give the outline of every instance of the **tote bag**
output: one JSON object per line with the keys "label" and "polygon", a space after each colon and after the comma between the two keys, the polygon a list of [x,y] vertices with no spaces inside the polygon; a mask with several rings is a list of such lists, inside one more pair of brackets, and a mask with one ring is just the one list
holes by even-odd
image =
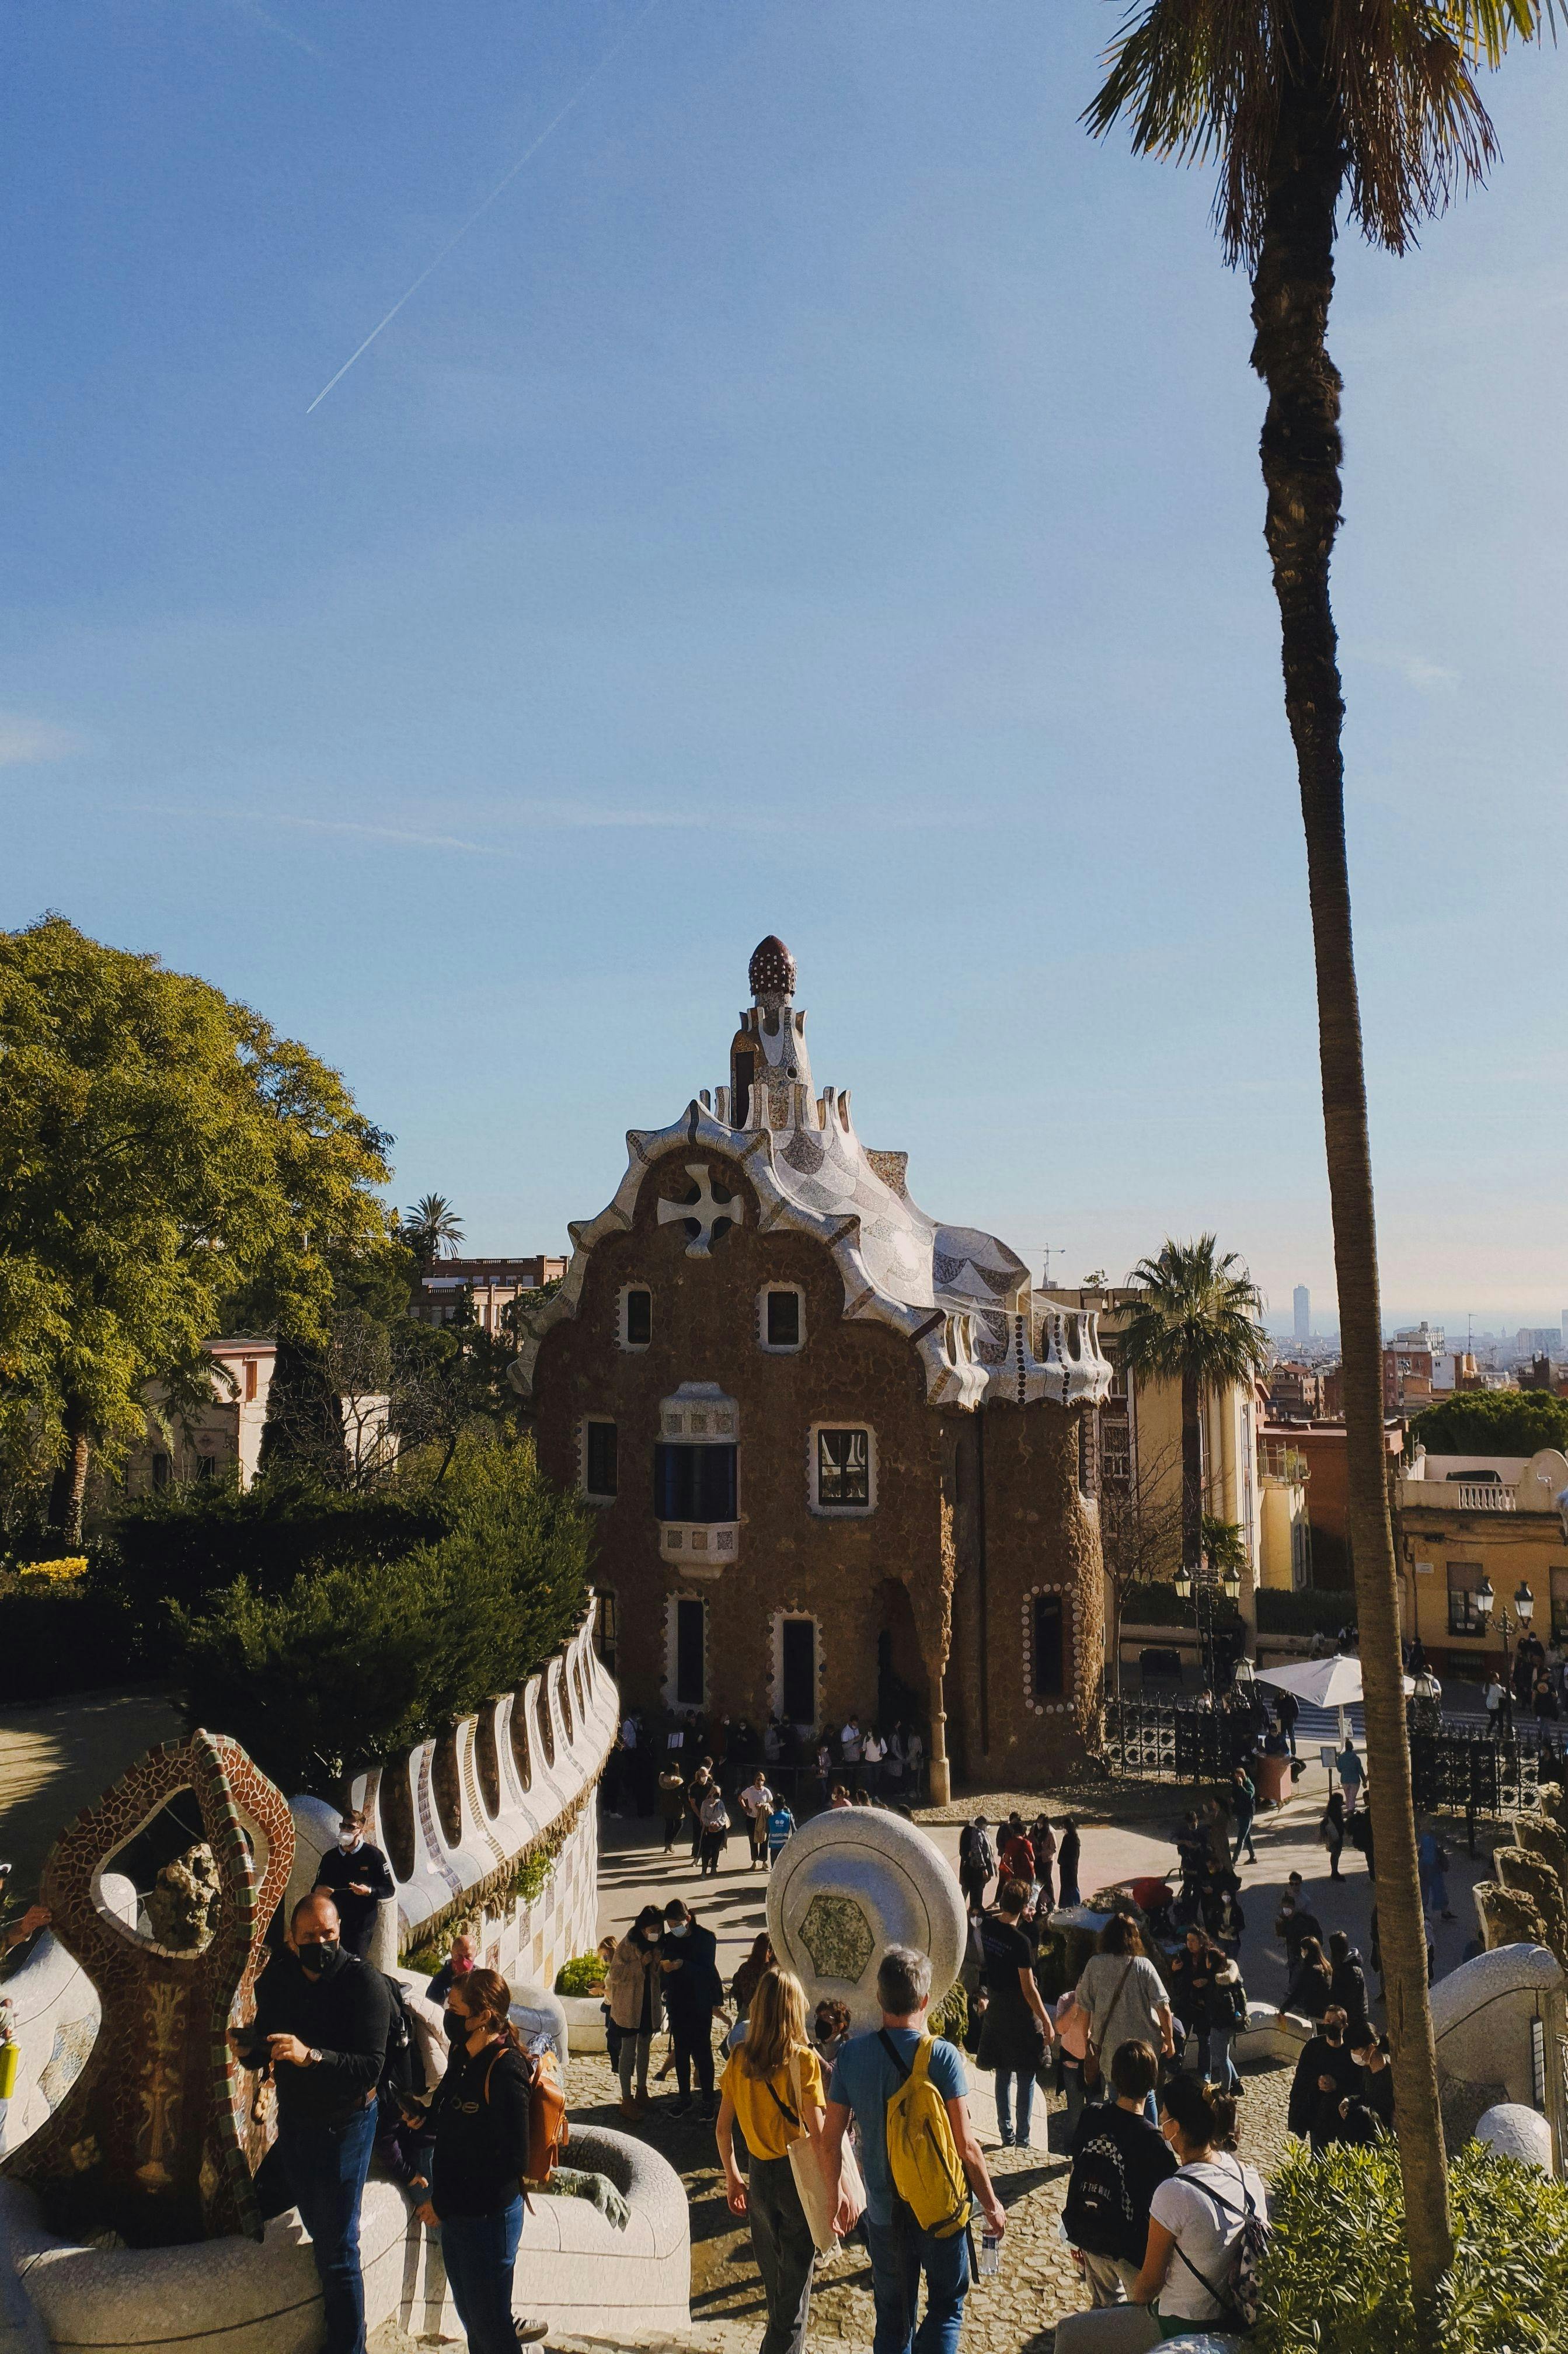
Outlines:
{"label": "tote bag", "polygon": [[[815,2248],[825,2254],[838,2245],[823,2172],[809,2137],[803,2128],[787,2145],[791,2172]],[[842,2147],[842,2185],[851,2202],[853,2221],[858,2221],[866,2205],[863,2183],[853,2147],[846,2137]],[[800,2126],[803,2106],[795,2054],[789,2061],[789,2079],[795,2107],[790,2112],[774,2093],[774,2100],[789,2121]]]}

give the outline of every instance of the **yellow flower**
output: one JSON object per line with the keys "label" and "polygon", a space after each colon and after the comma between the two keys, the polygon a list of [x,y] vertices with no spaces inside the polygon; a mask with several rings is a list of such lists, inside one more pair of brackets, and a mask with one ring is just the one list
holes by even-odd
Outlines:
{"label": "yellow flower", "polygon": [[73,1580],[85,1575],[88,1564],[85,1555],[20,1564],[19,1575],[24,1577],[45,1578],[57,1583]]}

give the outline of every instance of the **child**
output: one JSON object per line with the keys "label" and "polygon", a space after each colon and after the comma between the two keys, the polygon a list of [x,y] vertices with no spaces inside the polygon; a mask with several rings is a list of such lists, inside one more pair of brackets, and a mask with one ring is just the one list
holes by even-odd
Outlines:
{"label": "child", "polygon": [[765,1830],[769,1870],[796,1828],[796,1819],[783,1797],[779,1795],[767,1818]]}
{"label": "child", "polygon": [[836,1999],[825,1999],[817,2005],[810,2031],[811,2042],[826,2068],[830,2067],[850,2035],[851,2020],[847,2006]]}

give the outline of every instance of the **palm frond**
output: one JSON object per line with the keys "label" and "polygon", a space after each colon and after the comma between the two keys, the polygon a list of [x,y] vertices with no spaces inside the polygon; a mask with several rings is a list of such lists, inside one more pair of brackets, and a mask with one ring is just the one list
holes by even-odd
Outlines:
{"label": "palm frond", "polygon": [[1125,19],[1107,54],[1107,76],[1082,118],[1097,136],[1125,119],[1136,151],[1186,164],[1218,164],[1215,219],[1228,260],[1250,261],[1257,255],[1286,95],[1309,88],[1341,140],[1351,212],[1371,241],[1400,252],[1413,241],[1417,225],[1482,178],[1496,154],[1495,133],[1476,84],[1478,67],[1495,67],[1512,42],[1552,36],[1568,0],[1328,0],[1319,55],[1309,60],[1304,46],[1301,0],[1149,0]]}
{"label": "palm frond", "polygon": [[1203,1391],[1251,1380],[1268,1362],[1268,1344],[1257,1322],[1262,1299],[1237,1255],[1219,1252],[1216,1236],[1210,1233],[1184,1245],[1168,1239],[1156,1257],[1140,1261],[1128,1279],[1142,1295],[1131,1309],[1118,1341],[1123,1360],[1130,1370],[1172,1380],[1193,1378]]}

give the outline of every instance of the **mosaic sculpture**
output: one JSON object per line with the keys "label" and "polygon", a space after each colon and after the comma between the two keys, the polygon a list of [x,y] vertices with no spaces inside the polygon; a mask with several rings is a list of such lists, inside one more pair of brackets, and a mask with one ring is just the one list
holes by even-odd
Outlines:
{"label": "mosaic sculpture", "polygon": [[922,1830],[890,1810],[853,1808],[821,1812],[790,1838],[769,1876],[767,1908],[769,1936],[777,1957],[803,1979],[810,2006],[827,1996],[844,2001],[856,2031],[881,2023],[874,1980],[883,1952],[895,1944],[928,1955],[932,1967],[931,2006],[938,2007],[959,1971],[968,1927],[962,1895],[947,1860]]}
{"label": "mosaic sculpture", "polygon": [[[226,2031],[249,2013],[267,1928],[287,1885],[295,1843],[288,1802],[232,1738],[200,1732],[151,1752],[59,1836],[47,1863],[40,1895],[51,1911],[53,1934],[87,1972],[100,1996],[102,2020],[87,2062],[50,2119],[0,2167],[0,2173],[34,2190],[53,2228],[78,2236],[113,2232],[131,2247],[165,2246],[237,2233],[262,2237],[251,2178],[266,2146],[267,2129],[252,2110],[253,2082],[229,2059]],[[147,1932],[127,1924],[106,1903],[101,1882],[118,1857],[175,1797],[193,1797],[205,1837],[164,1868],[146,1899]]]}

